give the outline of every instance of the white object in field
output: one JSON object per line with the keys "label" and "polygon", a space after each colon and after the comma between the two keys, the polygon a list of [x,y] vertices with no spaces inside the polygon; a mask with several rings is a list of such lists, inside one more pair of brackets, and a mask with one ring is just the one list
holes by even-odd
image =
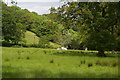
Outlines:
{"label": "white object in field", "polygon": [[57,48],[57,50],[61,50],[61,48]]}
{"label": "white object in field", "polygon": [[85,52],[86,51],[89,49],[85,48]]}
{"label": "white object in field", "polygon": [[67,50],[67,48],[63,47],[59,48],[56,49],[58,50]]}
{"label": "white object in field", "polygon": [[63,50],[67,50],[67,48],[63,47],[60,48]]}

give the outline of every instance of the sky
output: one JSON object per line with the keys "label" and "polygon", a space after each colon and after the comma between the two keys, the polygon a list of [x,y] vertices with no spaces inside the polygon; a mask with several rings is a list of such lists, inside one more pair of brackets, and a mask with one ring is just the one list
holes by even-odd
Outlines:
{"label": "sky", "polygon": [[[13,0],[18,2],[17,6],[21,7],[23,9],[28,9],[31,13],[33,11],[38,13],[40,15],[45,14],[49,14],[50,13],[49,9],[52,7],[56,7],[56,8],[63,5],[63,2],[60,2],[60,0]],[[11,6],[11,0],[3,0],[10,6]]]}
{"label": "sky", "polygon": [[[40,15],[45,14],[49,14],[50,13],[49,9],[52,7],[56,7],[56,8],[63,5],[63,2],[60,2],[60,0],[14,0],[12,1],[17,1],[18,2],[17,6],[21,7],[23,9],[28,9],[31,13],[33,11],[38,13]],[[7,3],[8,3],[9,7],[11,4],[11,0],[2,0]],[[87,0],[79,0],[77,1],[82,1],[82,2]],[[76,1],[78,0],[73,0]],[[94,1],[95,0],[93,0],[93,1]]]}
{"label": "sky", "polygon": [[[12,1],[23,2],[59,2],[61,0],[14,0]],[[5,1],[11,2],[11,0],[2,0]]]}

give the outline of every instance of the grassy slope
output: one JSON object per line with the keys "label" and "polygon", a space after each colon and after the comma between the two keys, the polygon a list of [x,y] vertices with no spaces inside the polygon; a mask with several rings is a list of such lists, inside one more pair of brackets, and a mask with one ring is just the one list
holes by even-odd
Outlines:
{"label": "grassy slope", "polygon": [[38,38],[35,33],[28,31],[26,31],[25,35],[25,39],[27,44],[38,44],[39,40],[39,36]]}
{"label": "grassy slope", "polygon": [[[38,44],[39,42],[39,38],[38,35],[37,37],[35,33],[28,31],[26,31],[25,36],[26,44]],[[50,43],[49,45],[53,48],[57,48],[62,46],[55,43],[51,42]]]}
{"label": "grassy slope", "polygon": [[[20,77],[27,78],[109,78],[117,77],[118,75],[118,66],[114,66],[118,59],[117,57],[111,57],[103,58],[92,56],[87,56],[88,54],[92,54],[94,55],[96,53],[91,53],[83,51],[82,52],[83,53],[75,53],[79,55],[73,56],[73,53],[75,52],[69,53],[69,49],[68,51],[57,50],[53,49],[49,49],[31,48],[9,48],[3,47],[3,56],[2,60],[3,64],[3,77],[9,77],[22,78]],[[87,66],[90,64],[94,65],[90,67]],[[96,62],[100,62],[99,61],[103,63],[96,64]],[[84,52],[86,56],[83,55]],[[85,62],[85,63],[82,62],[86,61]],[[72,51],[71,49],[70,51]],[[80,52],[82,51],[78,51]],[[68,55],[69,54],[71,55]]]}

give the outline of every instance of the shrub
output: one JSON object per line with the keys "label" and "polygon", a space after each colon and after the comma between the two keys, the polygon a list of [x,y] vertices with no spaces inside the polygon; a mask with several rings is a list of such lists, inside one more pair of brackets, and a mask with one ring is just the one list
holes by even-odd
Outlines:
{"label": "shrub", "polygon": [[2,41],[2,46],[11,47],[13,45],[11,43],[4,41]]}
{"label": "shrub", "polygon": [[20,48],[22,46],[18,45],[14,45],[11,47],[16,48]]}

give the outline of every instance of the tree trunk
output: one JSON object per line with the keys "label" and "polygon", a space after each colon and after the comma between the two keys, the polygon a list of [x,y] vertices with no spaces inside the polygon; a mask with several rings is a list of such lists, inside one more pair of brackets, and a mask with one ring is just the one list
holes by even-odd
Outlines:
{"label": "tree trunk", "polygon": [[100,57],[106,57],[106,55],[103,50],[99,50],[101,51],[98,51],[97,56]]}

